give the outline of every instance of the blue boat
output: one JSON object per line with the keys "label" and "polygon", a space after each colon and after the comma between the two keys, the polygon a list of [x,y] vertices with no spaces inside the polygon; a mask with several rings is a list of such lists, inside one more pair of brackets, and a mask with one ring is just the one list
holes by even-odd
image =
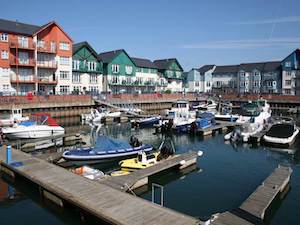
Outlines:
{"label": "blue boat", "polygon": [[145,127],[151,127],[155,124],[159,124],[159,122],[161,118],[158,116],[154,116],[156,117],[152,117],[140,119],[135,122],[135,126],[142,128]]}
{"label": "blue boat", "polygon": [[102,135],[98,138],[96,145],[92,148],[85,148],[67,151],[63,153],[62,157],[67,160],[76,161],[88,161],[92,162],[107,161],[112,161],[117,159],[124,158],[135,155],[142,151],[149,152],[153,150],[152,146],[148,144],[140,144],[136,138],[131,138],[131,145],[127,142],[110,138],[106,136]]}
{"label": "blue boat", "polygon": [[204,113],[197,112],[196,116],[197,118],[193,124],[192,124],[190,128],[190,132],[194,133],[201,129],[205,129],[215,125],[215,118],[213,113],[207,112],[202,112]]}

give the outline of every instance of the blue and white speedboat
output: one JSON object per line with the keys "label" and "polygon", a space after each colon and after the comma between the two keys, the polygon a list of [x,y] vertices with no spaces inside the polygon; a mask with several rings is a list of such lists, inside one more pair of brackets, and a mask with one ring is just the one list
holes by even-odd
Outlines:
{"label": "blue and white speedboat", "polygon": [[155,124],[159,124],[159,122],[161,119],[161,117],[159,116],[152,116],[154,117],[144,118],[140,119],[134,122],[133,126],[140,127],[140,128],[147,127],[151,127]]}
{"label": "blue and white speedboat", "polygon": [[91,148],[87,148],[72,150],[64,152],[62,156],[65,160],[78,161],[88,161],[91,163],[102,161],[111,161],[136,155],[141,151],[145,152],[149,152],[153,150],[152,146],[148,144],[140,144],[137,139],[130,144],[124,141],[113,139],[103,135],[99,136],[95,147]]}

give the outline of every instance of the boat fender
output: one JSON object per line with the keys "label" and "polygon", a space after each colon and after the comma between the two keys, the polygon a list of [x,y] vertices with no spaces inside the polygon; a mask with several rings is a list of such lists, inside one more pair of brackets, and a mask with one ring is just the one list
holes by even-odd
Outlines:
{"label": "boat fender", "polygon": [[248,142],[248,137],[244,136],[243,139],[244,142]]}
{"label": "boat fender", "polygon": [[200,157],[204,154],[203,153],[202,151],[198,151],[198,154],[197,152],[198,157]]}
{"label": "boat fender", "polygon": [[187,162],[185,160],[181,160],[180,163],[181,166],[185,164]]}

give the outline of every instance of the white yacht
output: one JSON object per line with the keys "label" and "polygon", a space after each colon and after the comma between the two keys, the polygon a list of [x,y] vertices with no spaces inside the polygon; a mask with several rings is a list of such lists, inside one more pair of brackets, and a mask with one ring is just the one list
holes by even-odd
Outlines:
{"label": "white yacht", "polygon": [[12,127],[1,128],[3,133],[8,139],[32,139],[48,137],[62,135],[65,133],[65,129],[57,124],[55,120],[48,114],[44,113],[36,113],[31,116],[30,120],[22,122],[23,123],[16,124]]}

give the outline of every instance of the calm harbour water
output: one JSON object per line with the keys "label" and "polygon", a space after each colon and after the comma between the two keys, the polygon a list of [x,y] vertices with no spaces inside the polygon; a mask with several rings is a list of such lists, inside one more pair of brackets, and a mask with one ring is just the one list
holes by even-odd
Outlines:
{"label": "calm harbour water", "polygon": [[[175,145],[177,153],[200,150],[204,152],[203,156],[198,160],[197,168],[193,171],[185,174],[173,171],[161,175],[152,179],[153,182],[164,186],[164,206],[199,218],[203,220],[209,218],[212,214],[237,208],[276,167],[279,164],[291,166],[294,170],[291,181],[291,189],[285,198],[279,205],[275,215],[268,224],[275,225],[292,225],[299,224],[299,219],[297,213],[300,207],[300,149],[300,137],[291,148],[295,150],[295,154],[291,154],[275,151],[273,149],[262,146],[254,147],[247,145],[234,146],[224,143],[223,134],[214,136],[202,139],[198,137],[186,135],[173,135],[172,139]],[[50,204],[47,204],[41,200],[31,187],[21,184],[16,185],[18,190],[14,199],[7,198],[8,192],[7,193],[8,185],[2,180],[0,180],[0,212],[1,224],[87,224],[86,222],[82,222],[76,213],[72,211],[59,209]],[[159,135],[153,135],[153,129],[131,130],[129,124],[123,124],[119,125],[113,125],[101,128],[102,132],[112,137],[127,140],[133,134],[145,143],[149,143],[158,146],[163,138]],[[117,164],[96,165],[96,167],[108,172],[112,167],[117,168]],[[149,187],[149,191],[139,196],[151,201],[151,191]]]}

